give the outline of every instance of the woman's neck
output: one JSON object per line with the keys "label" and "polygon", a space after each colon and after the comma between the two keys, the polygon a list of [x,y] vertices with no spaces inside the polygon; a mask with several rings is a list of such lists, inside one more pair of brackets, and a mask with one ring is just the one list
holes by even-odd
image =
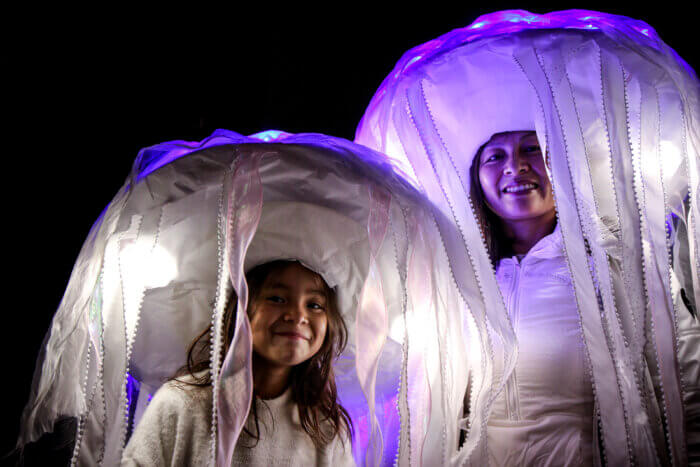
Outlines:
{"label": "woman's neck", "polygon": [[286,366],[273,365],[253,352],[253,381],[255,393],[262,399],[271,399],[280,396],[288,387],[291,368]]}
{"label": "woman's neck", "polygon": [[514,220],[503,220],[504,237],[511,242],[510,243],[512,253],[516,255],[526,255],[534,245],[540,240],[553,232],[556,225],[556,213],[552,211],[540,217],[532,219]]}

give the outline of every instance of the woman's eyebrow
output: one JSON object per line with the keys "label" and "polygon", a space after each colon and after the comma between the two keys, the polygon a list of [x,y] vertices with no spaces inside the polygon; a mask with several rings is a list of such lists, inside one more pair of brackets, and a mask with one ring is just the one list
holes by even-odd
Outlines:
{"label": "woman's eyebrow", "polygon": [[536,141],[539,145],[539,139],[538,141],[537,136],[538,135],[530,133],[532,134],[528,134],[521,136],[520,140],[521,142],[531,140]]}

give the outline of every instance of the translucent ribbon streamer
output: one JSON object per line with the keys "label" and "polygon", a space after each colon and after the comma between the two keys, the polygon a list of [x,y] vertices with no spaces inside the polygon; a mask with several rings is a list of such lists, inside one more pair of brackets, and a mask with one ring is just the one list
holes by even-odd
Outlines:
{"label": "translucent ribbon streamer", "polygon": [[424,234],[413,218],[410,227],[413,249],[410,254],[408,265],[407,288],[413,292],[409,297],[409,304],[405,318],[408,338],[407,367],[407,382],[409,406],[409,422],[406,427],[409,433],[410,446],[404,450],[410,461],[408,465],[422,465],[424,445],[430,423],[432,401],[429,366],[426,360],[428,356],[427,347],[432,340],[435,323],[434,316],[435,308],[432,285],[434,281],[431,271],[432,266],[425,242]]}
{"label": "translucent ribbon streamer", "polygon": [[366,465],[373,466],[379,466],[382,460],[383,443],[381,431],[375,415],[375,390],[377,366],[388,332],[388,321],[381,276],[377,266],[376,256],[386,234],[388,222],[389,205],[391,200],[390,195],[376,187],[372,187],[369,192],[370,212],[368,220],[368,231],[370,246],[370,261],[369,274],[362,292],[362,297],[356,317],[356,347],[359,351],[356,356],[356,366],[358,377],[369,407],[370,432],[369,442],[365,456]]}
{"label": "translucent ribbon streamer", "polygon": [[[218,444],[217,465],[224,467],[230,465],[236,443],[249,412],[253,391],[252,368],[252,337],[247,313],[248,297],[248,290],[244,274],[244,264],[245,254],[259,222],[262,205],[262,186],[258,170],[261,154],[254,154],[247,157],[237,159],[229,197],[226,220],[228,236],[226,246],[230,278],[238,297],[234,335],[217,380],[214,390],[218,427]],[[214,349],[220,349],[221,342],[215,343]],[[222,339],[222,333],[217,333],[217,338]]]}

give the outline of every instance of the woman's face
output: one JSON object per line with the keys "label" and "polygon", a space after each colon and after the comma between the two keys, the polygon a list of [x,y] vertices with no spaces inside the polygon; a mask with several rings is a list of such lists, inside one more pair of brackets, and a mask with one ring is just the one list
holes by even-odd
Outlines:
{"label": "woman's face", "polygon": [[291,367],[306,361],[316,354],[322,346],[328,327],[327,309],[328,305],[323,280],[315,273],[297,263],[291,263],[283,269],[270,274],[263,283],[259,293],[249,309],[254,352],[274,366]]}
{"label": "woman's face", "polygon": [[481,152],[478,176],[487,205],[496,215],[506,222],[511,221],[530,220],[538,218],[547,219],[555,207],[551,184],[547,175],[541,150],[535,132],[529,131],[517,131],[496,134],[486,144]]}

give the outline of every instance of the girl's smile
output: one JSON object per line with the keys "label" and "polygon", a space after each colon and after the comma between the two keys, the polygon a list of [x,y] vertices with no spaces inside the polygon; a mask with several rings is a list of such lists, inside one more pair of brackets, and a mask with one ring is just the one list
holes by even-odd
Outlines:
{"label": "girl's smile", "polygon": [[297,263],[291,263],[280,272],[269,276],[262,285],[261,289],[250,305],[250,318],[254,352],[268,364],[279,367],[293,367],[313,357],[320,349],[326,336],[328,321],[326,310],[327,306],[327,298],[323,288],[322,279],[315,273]]}

